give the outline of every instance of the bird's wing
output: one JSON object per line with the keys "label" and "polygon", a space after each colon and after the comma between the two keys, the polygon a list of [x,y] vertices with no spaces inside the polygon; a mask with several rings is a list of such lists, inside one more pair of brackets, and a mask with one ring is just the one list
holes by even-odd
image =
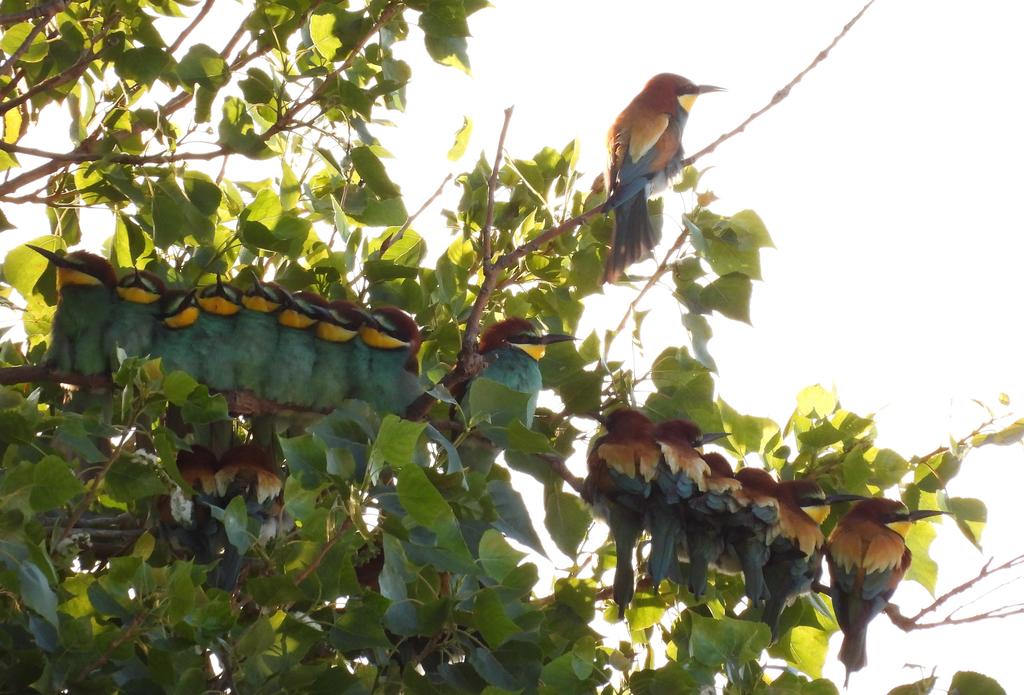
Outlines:
{"label": "bird's wing", "polygon": [[635,119],[629,130],[629,144],[628,153],[630,159],[634,164],[646,155],[662,136],[669,124],[669,114],[661,113],[650,116]]}

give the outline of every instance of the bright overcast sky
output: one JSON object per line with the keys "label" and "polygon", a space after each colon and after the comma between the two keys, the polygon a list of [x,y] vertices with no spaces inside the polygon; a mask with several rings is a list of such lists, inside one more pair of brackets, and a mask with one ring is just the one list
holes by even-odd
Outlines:
{"label": "bright overcast sky", "polygon": [[[1019,207],[1024,149],[1020,68],[1024,65],[1024,3],[879,0],[827,59],[798,86],[786,101],[698,164],[712,169],[703,180],[720,198],[713,209],[726,214],[750,207],[763,217],[778,249],[764,253],[764,281],[753,288],[752,327],[715,317],[711,350],[719,365],[719,393],[741,411],[786,421],[801,387],[811,384],[835,385],[846,409],[878,415],[879,443],[908,455],[924,453],[970,431],[985,416],[970,399],[995,404],[1000,391],[1024,400],[1024,378],[1017,364],[1024,350],[1016,311],[1024,292],[1022,225]],[[377,129],[383,144],[397,156],[388,168],[414,210],[450,172],[467,168],[482,149],[492,159],[504,107],[516,105],[506,148],[517,158],[579,138],[586,181],[604,167],[603,137],[611,121],[652,74],[668,71],[729,89],[700,99],[687,126],[683,144],[692,153],[760,107],[813,58],[860,8],[861,0],[720,1],[493,0],[496,6],[471,17],[473,78],[424,61],[421,44],[402,48],[415,71],[400,129]],[[1010,693],[1021,692],[1017,655],[1024,618],[904,634],[881,618],[872,625],[868,668],[855,676],[849,692],[874,694],[938,671],[944,681],[959,668],[994,675]],[[987,555],[1005,558],[1023,551],[1012,490],[1023,485],[1020,447],[974,453],[950,490],[951,495],[983,497],[991,506],[983,557],[946,521],[932,550],[940,565],[939,592],[975,575]],[[452,166],[445,155],[465,114],[476,122],[467,158]],[[3,247],[45,233],[45,222],[5,209],[20,229],[4,234]],[[440,206],[455,204],[449,195],[415,224],[428,239],[444,239]],[[930,600],[919,586],[904,584],[894,599],[908,612]],[[218,3],[209,26],[237,26],[238,3]],[[622,312],[588,311],[586,329],[612,329]],[[676,335],[658,335],[655,321],[648,320],[643,337],[652,357]],[[836,639],[824,675],[842,682]],[[644,308],[672,311],[663,292]],[[217,47],[224,40],[219,31],[195,37]],[[1020,599],[1020,583],[1003,590],[1007,603]],[[250,163],[239,162],[237,178],[254,179]],[[616,306],[627,293],[610,292]]]}

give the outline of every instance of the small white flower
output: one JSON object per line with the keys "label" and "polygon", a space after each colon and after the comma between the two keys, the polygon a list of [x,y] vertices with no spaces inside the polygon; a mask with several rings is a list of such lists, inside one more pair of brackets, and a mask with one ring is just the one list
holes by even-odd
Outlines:
{"label": "small white flower", "polygon": [[170,498],[170,508],[172,517],[179,523],[185,526],[191,526],[193,518],[193,503],[191,497],[185,495],[183,491],[180,487],[175,487],[171,493]]}

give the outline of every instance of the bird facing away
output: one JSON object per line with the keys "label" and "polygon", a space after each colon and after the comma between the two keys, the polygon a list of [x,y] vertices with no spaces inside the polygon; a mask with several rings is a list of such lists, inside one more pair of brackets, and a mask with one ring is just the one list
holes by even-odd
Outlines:
{"label": "bird facing away", "polygon": [[718,87],[696,84],[678,74],[662,73],[651,78],[640,92],[616,118],[607,135],[608,161],[605,176],[605,190],[609,191],[605,211],[616,211],[611,246],[605,267],[604,282],[614,282],[627,267],[647,255],[658,242],[648,211],[647,199],[663,190],[670,180],[681,171],[683,159],[682,133],[695,100],[701,94],[722,90]]}
{"label": "bird facing away", "polygon": [[59,298],[51,329],[50,343],[45,360],[48,365],[62,372],[92,375],[108,373],[110,365],[106,348],[106,336],[117,299],[115,291],[117,279],[113,266],[103,257],[84,251],[76,251],[63,255],[36,246],[28,245],[56,266]]}
{"label": "bird facing away", "polygon": [[592,507],[596,516],[608,524],[616,549],[616,565],[613,586],[613,595],[621,619],[635,592],[635,573],[633,558],[636,545],[645,524],[647,501],[651,493],[651,480],[656,476],[660,452],[653,438],[654,424],[640,411],[624,408],[612,412],[605,420],[606,433],[593,440],[588,456],[588,475],[584,483],[583,497]]}
{"label": "bird facing away", "polygon": [[866,666],[866,629],[871,620],[884,610],[911,563],[913,555],[906,545],[905,538],[913,522],[943,512],[930,510],[909,511],[901,501],[877,498],[857,502],[839,522],[829,537],[826,553],[832,584],[830,592],[837,621],[844,634],[839,656],[847,671],[846,685],[851,673]]}

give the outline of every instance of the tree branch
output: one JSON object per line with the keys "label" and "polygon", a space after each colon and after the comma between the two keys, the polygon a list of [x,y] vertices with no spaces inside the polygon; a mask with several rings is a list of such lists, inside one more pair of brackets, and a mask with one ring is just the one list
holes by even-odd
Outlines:
{"label": "tree branch", "polygon": [[614,333],[619,333],[624,330],[626,324],[629,318],[634,312],[639,303],[650,289],[654,286],[667,271],[670,260],[676,252],[680,250],[689,236],[689,230],[685,226],[684,228],[668,251],[665,255],[661,263],[656,270],[650,277],[645,285],[629,305]]}
{"label": "tree branch", "polygon": [[[0,67],[0,75],[6,75],[14,65],[28,49],[37,36],[44,30],[45,26],[50,19],[58,10],[52,12],[43,14],[33,27],[19,46],[7,59]],[[62,5],[65,3],[57,3]]]}
{"label": "tree branch", "polygon": [[171,45],[168,49],[168,53],[173,55],[187,38],[202,21],[210,11],[214,4],[214,0],[206,0],[200,10],[195,17]]}
{"label": "tree branch", "polygon": [[936,611],[951,599],[965,593],[987,578],[999,573],[1024,565],[1024,553],[992,568],[993,558],[987,561],[976,576],[953,588],[937,598],[930,604],[911,617],[904,616],[896,604],[889,604],[884,611],[894,625],[907,632],[915,630],[933,628],[1007,617],[1024,614],[1024,603],[1016,603],[996,608],[966,617],[955,616],[963,607],[955,609],[940,620],[926,623],[920,622],[922,618]]}
{"label": "tree branch", "polygon": [[683,160],[683,166],[691,165],[700,158],[714,151],[720,145],[743,131],[750,123],[781,102],[788,96],[792,88],[829,56],[830,52],[860,19],[875,0],[869,0],[862,8],[844,27],[826,48],[822,50],[808,66],[794,77],[788,84],[776,92],[768,104],[753,113],[737,127],[721,136],[716,140],[693,155]]}
{"label": "tree branch", "polygon": [[582,496],[584,487],[584,480],[573,474],[568,468],[564,458],[554,454],[535,454],[536,457],[549,465],[551,469],[563,479],[573,490]]}
{"label": "tree branch", "polygon": [[379,250],[379,256],[381,256],[393,245],[399,241],[415,220],[422,213],[441,195],[446,185],[454,176],[449,173],[442,182],[435,192],[410,216],[406,220],[396,233],[384,240]]}
{"label": "tree branch", "polygon": [[510,106],[504,110],[504,119],[498,142],[498,148],[491,174],[488,180],[488,194],[485,218],[485,223],[481,231],[481,265],[485,276],[490,273],[493,259],[492,254],[492,236],[495,211],[495,197],[504,150],[504,145],[513,111],[515,106]]}
{"label": "tree branch", "polygon": [[71,0],[50,0],[33,8],[8,14],[0,15],[0,26],[7,26],[38,18],[47,20],[56,14],[66,9]]}
{"label": "tree branch", "polygon": [[167,163],[190,160],[212,160],[223,155],[228,151],[222,147],[212,151],[203,153],[185,152],[176,152],[172,154],[145,155],[118,154],[107,152],[89,152],[76,150],[69,153],[62,153],[54,152],[0,142],[0,149],[7,152],[45,158],[58,162],[77,163],[103,160],[115,163],[137,165]]}

